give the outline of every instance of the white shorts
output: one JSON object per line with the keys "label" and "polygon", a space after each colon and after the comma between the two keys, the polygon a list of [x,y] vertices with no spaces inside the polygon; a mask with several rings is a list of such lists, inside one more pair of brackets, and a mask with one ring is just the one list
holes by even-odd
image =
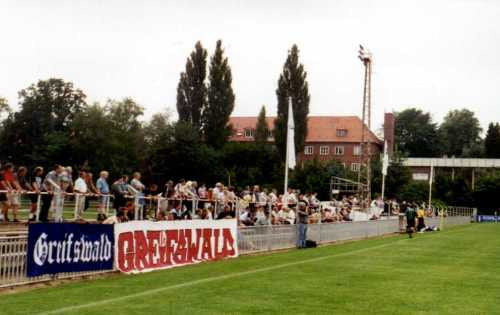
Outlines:
{"label": "white shorts", "polygon": [[20,195],[16,193],[8,193],[7,196],[8,201],[11,207],[12,206],[19,206],[20,204]]}

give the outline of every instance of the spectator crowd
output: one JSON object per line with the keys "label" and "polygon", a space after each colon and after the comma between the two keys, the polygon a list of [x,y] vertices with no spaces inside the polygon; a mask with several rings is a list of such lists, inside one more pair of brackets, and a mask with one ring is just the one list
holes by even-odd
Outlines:
{"label": "spectator crowd", "polygon": [[[37,166],[30,175],[26,166],[15,169],[13,164],[7,163],[0,168],[0,204],[3,222],[9,222],[11,213],[13,222],[19,222],[18,214],[22,195],[29,196],[29,221],[39,221],[48,223],[50,214],[53,221],[61,223],[64,219],[64,201],[71,198],[75,205],[75,220],[84,221],[84,213],[92,202],[97,204],[97,221],[110,224],[134,220],[172,220],[203,219],[212,220],[230,218],[238,218],[240,226],[279,225],[296,224],[298,211],[305,223],[326,223],[361,220],[378,220],[384,211],[396,215],[399,211],[399,206],[396,201],[385,202],[380,198],[374,199],[369,208],[363,207],[366,202],[355,195],[345,196],[322,203],[314,192],[303,193],[299,190],[290,188],[282,195],[275,189],[262,189],[257,185],[238,191],[233,187],[217,183],[212,187],[192,181],[182,179],[177,182],[169,180],[162,186],[155,184],[146,186],[141,180],[141,174],[137,171],[130,176],[124,174],[114,181],[110,181],[108,171],[102,170],[96,179],[91,172],[81,170],[75,175],[72,168],[58,165],[47,171]],[[109,216],[107,210],[111,206],[115,209],[114,214]]]}

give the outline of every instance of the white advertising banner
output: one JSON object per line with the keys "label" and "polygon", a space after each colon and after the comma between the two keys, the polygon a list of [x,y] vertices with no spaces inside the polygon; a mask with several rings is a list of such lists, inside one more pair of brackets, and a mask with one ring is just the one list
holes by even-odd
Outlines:
{"label": "white advertising banner", "polygon": [[224,220],[195,220],[150,222],[152,221],[133,221],[115,225],[115,256],[117,269],[125,273],[136,273],[168,268],[183,265],[238,256],[237,227],[237,219],[226,219]]}

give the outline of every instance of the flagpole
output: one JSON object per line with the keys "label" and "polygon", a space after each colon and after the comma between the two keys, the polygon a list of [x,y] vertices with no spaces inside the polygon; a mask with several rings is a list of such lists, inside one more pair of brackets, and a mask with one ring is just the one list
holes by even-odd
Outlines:
{"label": "flagpole", "polygon": [[292,100],[289,96],[288,111],[287,123],[286,144],[286,152],[285,171],[284,194],[283,194],[285,202],[286,202],[285,206],[288,206],[288,178],[289,168],[295,169],[296,164],[296,160],[294,136],[294,127],[295,129],[293,113]]}
{"label": "flagpole", "polygon": [[432,201],[432,188],[434,172],[434,167],[432,161],[430,167],[429,185],[429,192],[428,207],[429,211],[431,209]]}
{"label": "flagpole", "polygon": [[382,171],[383,178],[382,179],[382,184],[381,193],[382,201],[384,201],[385,189],[385,179],[387,172],[388,163],[387,150],[387,143],[388,142],[384,141],[384,147]]}
{"label": "flagpole", "polygon": [[[384,204],[385,206],[384,196],[385,198],[385,180],[387,173],[388,164],[389,164],[387,149],[387,141],[384,141],[384,151],[382,167],[382,176],[383,174],[382,180],[381,195],[382,201]],[[390,216],[390,207],[388,207],[388,216]]]}
{"label": "flagpole", "polygon": [[[288,135],[289,131],[288,123],[289,119],[287,119],[287,123],[286,146],[285,168],[284,190],[283,197],[285,205],[283,206],[288,207],[288,192],[287,194],[288,188],[288,182],[289,164],[288,166],[289,158],[288,142],[289,133]],[[291,103],[291,97],[289,97],[289,106]],[[288,116],[292,113],[288,112]],[[289,108],[290,110],[290,105]]]}

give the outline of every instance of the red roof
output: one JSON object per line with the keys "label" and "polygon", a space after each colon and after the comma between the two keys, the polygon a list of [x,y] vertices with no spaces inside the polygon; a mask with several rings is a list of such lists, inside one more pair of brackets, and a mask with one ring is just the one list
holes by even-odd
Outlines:
{"label": "red roof", "polygon": [[[316,142],[361,142],[362,126],[362,122],[360,118],[356,116],[308,116],[308,134],[305,141],[309,143]],[[230,141],[253,141],[253,137],[245,137],[244,129],[255,129],[257,121],[257,117],[230,117],[230,123],[233,127],[234,133],[230,138]],[[381,143],[382,141],[370,130],[369,135],[371,142]],[[275,117],[267,117],[266,119],[270,130],[274,129],[274,121]],[[343,130],[347,130],[347,134],[344,136],[338,136],[336,131],[340,129]]]}

